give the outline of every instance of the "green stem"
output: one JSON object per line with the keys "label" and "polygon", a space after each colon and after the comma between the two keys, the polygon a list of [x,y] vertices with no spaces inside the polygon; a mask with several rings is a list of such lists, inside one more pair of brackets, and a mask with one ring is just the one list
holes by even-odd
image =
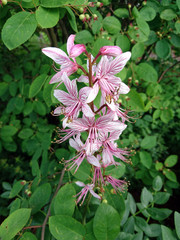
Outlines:
{"label": "green stem", "polygon": [[151,202],[148,206],[140,210],[133,215],[134,216],[135,216],[141,213],[148,208],[152,206],[152,204]]}
{"label": "green stem", "polygon": [[86,205],[84,211],[82,222],[83,225],[87,224],[86,223],[86,215],[88,208],[92,195],[90,194],[89,194]]}

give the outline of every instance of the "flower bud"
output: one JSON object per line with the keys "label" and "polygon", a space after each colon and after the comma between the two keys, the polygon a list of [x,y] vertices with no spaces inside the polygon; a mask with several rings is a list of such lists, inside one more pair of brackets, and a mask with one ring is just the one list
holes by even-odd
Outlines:
{"label": "flower bud", "polygon": [[84,8],[80,7],[82,8],[79,8],[79,12],[82,13],[84,12]]}
{"label": "flower bud", "polygon": [[84,19],[86,19],[85,15],[84,14],[80,14],[79,17],[80,20],[84,21]]}
{"label": "flower bud", "polygon": [[131,8],[131,4],[129,2],[128,6],[129,10]]}
{"label": "flower bud", "polygon": [[102,7],[103,5],[103,3],[101,2],[97,2],[96,5],[98,7]]}
{"label": "flower bud", "polygon": [[135,80],[135,84],[138,86],[139,85],[139,81],[137,80]]}
{"label": "flower bud", "polygon": [[5,5],[7,4],[7,0],[2,0],[2,4]]}
{"label": "flower bud", "polygon": [[120,55],[121,53],[122,55],[122,51],[120,47],[116,46],[103,46],[102,48],[101,46],[99,53],[102,55],[106,55],[115,57]]}
{"label": "flower bud", "polygon": [[21,182],[21,185],[25,185],[26,183],[25,179],[24,181],[23,179]]}
{"label": "flower bud", "polygon": [[97,20],[98,16],[95,14],[92,15],[94,20]]}
{"label": "flower bud", "polygon": [[75,45],[70,49],[69,56],[71,58],[77,57],[81,54],[86,51],[86,48],[84,44],[77,44]]}
{"label": "flower bud", "polygon": [[94,7],[95,6],[94,2],[89,2],[88,5],[90,7]]}
{"label": "flower bud", "polygon": [[86,19],[89,20],[90,19],[90,15],[89,14],[85,14]]}
{"label": "flower bud", "polygon": [[102,202],[106,204],[108,203],[108,202],[105,198]]}
{"label": "flower bud", "polygon": [[142,3],[143,7],[144,6],[147,4],[147,0],[144,0]]}

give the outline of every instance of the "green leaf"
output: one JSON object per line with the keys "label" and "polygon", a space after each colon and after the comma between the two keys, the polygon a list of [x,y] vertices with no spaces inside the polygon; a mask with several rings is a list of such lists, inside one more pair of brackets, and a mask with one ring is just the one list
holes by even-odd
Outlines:
{"label": "green leaf", "polygon": [[148,208],[147,211],[151,216],[154,220],[162,221],[163,220],[169,217],[172,212],[173,211],[165,208],[160,208],[162,209],[157,208],[153,207],[155,208]]}
{"label": "green leaf", "polygon": [[93,220],[89,221],[85,226],[86,230],[86,234],[84,239],[87,240],[96,240],[96,239],[93,232]]}
{"label": "green leaf", "polygon": [[160,15],[160,18],[164,20],[170,21],[174,19],[174,17],[175,19],[177,15],[176,14],[172,9],[166,9],[162,11]]}
{"label": "green leaf", "polygon": [[156,53],[158,56],[159,57],[163,59],[166,59],[170,56],[171,52],[171,48],[168,42],[164,39],[160,40],[156,43],[155,49]]}
{"label": "green leaf", "polygon": [[142,79],[148,82],[157,82],[158,78],[158,75],[156,71],[152,66],[147,63],[140,63],[136,69],[136,71],[139,77],[139,79]]}
{"label": "green leaf", "polygon": [[23,184],[21,184],[22,180],[20,180],[16,182],[13,186],[10,193],[9,198],[13,198],[22,190],[23,186]]}
{"label": "green leaf", "polygon": [[12,213],[20,208],[21,204],[22,201],[18,198],[16,198],[12,203],[11,201],[10,208],[10,214],[12,214]]}
{"label": "green leaf", "polygon": [[156,191],[160,191],[163,185],[163,182],[161,177],[160,176],[156,176],[153,181],[153,184],[152,185],[154,190]]}
{"label": "green leaf", "polygon": [[151,30],[148,38],[147,41],[144,42],[145,46],[147,46],[151,45],[157,41],[158,40],[157,36],[155,32]]}
{"label": "green leaf", "polygon": [[155,120],[160,117],[161,111],[158,109],[156,109],[153,114],[153,120]]}
{"label": "green leaf", "polygon": [[140,16],[140,14],[137,8],[136,7],[135,5],[132,10],[132,14],[134,17],[135,18],[141,17]]}
{"label": "green leaf", "polygon": [[121,165],[115,166],[109,166],[107,167],[105,173],[107,174],[105,175],[110,175],[115,178],[119,178],[123,176],[125,172],[126,168],[125,164],[121,163]]}
{"label": "green leaf", "polygon": [[74,171],[76,170],[71,170],[72,175],[79,180],[84,182],[84,181],[88,179],[90,175],[91,167],[89,163],[85,160],[81,163],[81,164],[76,173],[74,175]]}
{"label": "green leaf", "polygon": [[176,166],[176,164],[178,160],[178,156],[176,155],[171,155],[167,157],[164,163],[166,167],[173,167],[175,164]]}
{"label": "green leaf", "polygon": [[175,211],[174,215],[175,229],[178,237],[180,238],[180,213],[176,211]]}
{"label": "green leaf", "polygon": [[16,235],[26,224],[30,216],[31,210],[31,209],[22,208],[15,211],[9,216],[4,220],[0,227],[0,238],[3,240],[9,240],[13,239]]}
{"label": "green leaf", "polygon": [[113,193],[115,192],[110,191],[110,186],[108,186],[107,188],[106,186],[105,193],[105,199],[107,200],[108,204],[115,208],[118,212],[120,216],[120,218],[121,220],[123,216],[125,211],[125,204],[123,196],[122,196],[119,194]]}
{"label": "green leaf", "polygon": [[151,232],[150,225],[149,227],[148,223],[145,221],[146,220],[141,217],[135,217],[135,222],[138,227],[144,232],[146,233],[147,231],[147,233]]}
{"label": "green leaf", "polygon": [[137,58],[141,57],[144,53],[145,48],[144,50],[144,44],[140,42],[138,43],[137,43],[133,46],[132,51],[132,57],[131,55],[132,60],[137,60]]}
{"label": "green leaf", "polygon": [[20,239],[21,240],[37,240],[36,236],[30,232],[25,232]]}
{"label": "green leaf", "polygon": [[180,33],[180,21],[178,21],[180,20],[176,21],[175,26],[177,33]]}
{"label": "green leaf", "polygon": [[21,130],[18,135],[19,138],[24,139],[30,138],[33,134],[33,130],[29,128],[25,128]]}
{"label": "green leaf", "polygon": [[26,101],[23,111],[24,116],[26,116],[30,114],[33,110],[33,103],[29,101],[27,103]]}
{"label": "green leaf", "polygon": [[114,11],[114,15],[120,18],[128,18],[129,16],[129,11],[125,8],[119,8]]}
{"label": "green leaf", "polygon": [[9,84],[5,82],[1,82],[0,85],[0,97],[4,95],[8,89]]}
{"label": "green leaf", "polygon": [[140,16],[146,21],[151,21],[155,18],[156,14],[156,12],[152,7],[144,6],[140,11]]}
{"label": "green leaf", "polygon": [[169,40],[172,45],[178,48],[180,48],[180,36],[173,33],[171,33],[170,36],[171,37],[170,40]]}
{"label": "green leaf", "polygon": [[22,11],[22,12],[17,13],[8,19],[3,27],[2,32],[2,39],[4,43],[9,50],[11,50],[19,46],[28,40],[32,35],[35,31],[37,26],[37,21],[36,23],[35,15],[29,12]]}
{"label": "green leaf", "polygon": [[134,231],[135,223],[134,216],[130,216],[132,217],[129,217],[125,224],[123,226],[123,231],[128,233],[132,233],[133,235]]}
{"label": "green leaf", "polygon": [[116,33],[120,32],[121,28],[121,24],[119,20],[116,18],[112,16],[107,16],[109,17],[105,17],[103,21],[103,26],[106,31],[111,34],[118,34]]}
{"label": "green leaf", "polygon": [[[95,236],[97,240],[110,240],[115,239],[118,234],[120,230],[120,218],[118,212],[111,206],[107,204],[103,203],[98,207],[98,208],[95,214],[94,220],[93,223],[93,228]],[[103,218],[103,222],[102,220]]]}
{"label": "green leaf", "polygon": [[76,34],[75,42],[76,41],[77,43],[84,44],[85,44],[93,42],[94,39],[91,33],[87,30],[83,30],[79,32]]}
{"label": "green leaf", "polygon": [[137,19],[136,17],[136,21],[139,28],[144,34],[148,37],[150,33],[150,29],[148,24],[146,22],[142,17],[138,17]]}
{"label": "green leaf", "polygon": [[130,209],[130,212],[134,215],[136,211],[136,205],[135,201],[133,197],[129,192],[128,195],[127,199],[128,205]]}
{"label": "green leaf", "polygon": [[38,94],[41,89],[43,85],[46,80],[47,76],[46,74],[42,74],[38,76],[32,83],[30,87],[29,94],[29,98],[32,98]]}
{"label": "green leaf", "polygon": [[177,182],[177,178],[176,175],[172,170],[164,168],[163,171],[163,173],[166,177],[167,178],[173,182]]}
{"label": "green leaf", "polygon": [[33,104],[34,111],[38,114],[42,116],[45,116],[46,114],[46,108],[45,104],[41,103],[43,102],[38,101],[34,101]]}
{"label": "green leaf", "polygon": [[150,154],[151,153],[149,153],[145,151],[142,151],[138,154],[140,154],[140,159],[142,163],[146,168],[150,169],[152,164],[152,158]]}
{"label": "green leaf", "polygon": [[150,149],[155,147],[157,143],[157,141],[155,140],[157,140],[156,136],[146,136],[141,142],[141,147],[144,149]]}
{"label": "green leaf", "polygon": [[174,234],[171,230],[171,229],[165,226],[161,225],[162,235],[162,240],[171,240],[169,239],[173,240],[177,240],[177,239]]}
{"label": "green leaf", "polygon": [[157,171],[159,171],[163,169],[163,163],[157,161],[155,164],[155,167]]}
{"label": "green leaf", "polygon": [[62,6],[67,4],[71,1],[69,0],[50,0],[52,1],[46,0],[40,0],[40,5],[43,7],[49,8],[53,8],[62,7]]}
{"label": "green leaf", "polygon": [[144,112],[144,103],[140,95],[136,90],[132,89],[131,89],[129,93],[126,95],[129,97],[128,106],[130,106],[133,111],[142,112]]}
{"label": "green leaf", "polygon": [[123,52],[125,52],[129,50],[130,50],[130,46],[131,46],[130,42],[127,36],[125,35],[123,35],[119,34],[116,40],[116,45],[120,47],[121,48]]}
{"label": "green leaf", "polygon": [[70,7],[65,7],[66,11],[67,9],[68,16],[68,20],[73,30],[77,33],[78,31],[77,27],[76,18],[74,13],[71,9]]}
{"label": "green leaf", "polygon": [[32,208],[32,214],[36,213],[37,212],[46,204],[47,204],[51,195],[51,185],[48,183],[46,183],[42,185],[37,188],[30,198],[29,201],[30,208]]}
{"label": "green leaf", "polygon": [[141,202],[144,207],[147,207],[149,203],[153,201],[153,197],[151,192],[146,189],[148,188],[144,187],[141,193]]}
{"label": "green leaf", "polygon": [[63,215],[67,215],[72,216],[73,214],[76,203],[75,202],[75,197],[76,192],[73,186],[72,185],[67,183],[61,188],[55,198],[54,203],[54,211],[56,215],[60,214]]}
{"label": "green leaf", "polygon": [[79,222],[73,218],[69,216],[63,215],[57,215],[49,218],[49,225],[50,231],[54,238],[58,240],[68,240],[70,239],[83,240],[83,238],[85,234],[85,230],[83,225]]}
{"label": "green leaf", "polygon": [[154,197],[154,202],[157,204],[164,204],[169,200],[170,196],[170,194],[166,192],[160,192],[156,193],[156,195]]}
{"label": "green leaf", "polygon": [[57,149],[55,153],[55,154],[59,161],[60,160],[61,161],[63,159],[68,160],[68,159],[70,155],[70,153],[67,149],[63,148],[59,148],[61,149]]}
{"label": "green leaf", "polygon": [[47,79],[47,80],[44,86],[43,91],[43,98],[49,108],[52,104],[51,93],[53,88],[53,84],[49,84],[49,82],[51,78],[52,77],[48,78]]}
{"label": "green leaf", "polygon": [[176,3],[179,9],[180,9],[180,0],[176,0]]}
{"label": "green leaf", "polygon": [[6,125],[2,127],[1,130],[1,138],[5,139],[6,138],[11,137],[16,134],[16,133],[18,130],[16,127],[8,125]]}
{"label": "green leaf", "polygon": [[57,23],[59,19],[59,9],[57,8],[44,8],[40,6],[39,6],[37,10],[36,11],[36,19],[39,25],[43,28],[49,28],[54,27]]}

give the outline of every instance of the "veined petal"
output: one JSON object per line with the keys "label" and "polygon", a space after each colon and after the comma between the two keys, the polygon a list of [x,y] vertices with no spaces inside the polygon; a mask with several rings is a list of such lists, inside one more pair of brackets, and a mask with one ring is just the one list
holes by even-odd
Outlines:
{"label": "veined petal", "polygon": [[79,145],[74,139],[70,138],[69,141],[70,146],[78,151],[82,150],[81,149],[81,147]]}
{"label": "veined petal", "polygon": [[69,55],[70,58],[73,58],[77,57],[81,54],[86,51],[86,48],[84,44],[78,44],[74,45],[70,50]]}
{"label": "veined petal", "polygon": [[74,45],[75,35],[73,34],[71,34],[68,39],[67,42],[67,51],[70,56],[70,51],[71,49]]}
{"label": "veined petal", "polygon": [[116,46],[104,46],[100,48],[100,54],[102,55],[106,55],[115,57],[120,55],[121,53],[122,55],[122,51],[120,47]]}
{"label": "veined petal", "polygon": [[69,122],[69,127],[74,130],[76,131],[83,132],[81,131],[86,131],[88,129],[88,125],[86,124],[88,124],[86,120],[84,119],[79,119],[81,118],[74,120],[70,123]]}
{"label": "veined petal", "polygon": [[89,103],[93,101],[96,97],[99,91],[99,88],[98,83],[95,83],[92,88],[86,101],[86,103]]}
{"label": "veined petal", "polygon": [[62,107],[58,107],[54,110],[53,114],[57,116],[62,114]]}
{"label": "veined petal", "polygon": [[82,112],[83,112],[85,116],[90,117],[94,117],[95,114],[94,113],[91,109],[89,105],[85,103],[82,105]]}
{"label": "veined petal", "polygon": [[127,94],[130,90],[130,89],[125,83],[121,82],[120,84],[120,88],[118,92],[120,94]]}
{"label": "veined petal", "polygon": [[56,73],[51,79],[49,83],[50,84],[51,84],[55,83],[60,82],[60,85],[62,83],[62,79],[63,71],[59,71],[61,72]]}
{"label": "veined petal", "polygon": [[97,167],[101,167],[101,166],[98,159],[94,156],[93,155],[91,156],[87,156],[87,161],[91,164]]}
{"label": "veined petal", "polygon": [[123,53],[119,56],[114,59],[109,65],[109,69],[107,73],[109,74],[114,75],[118,73],[123,69],[127,62],[130,58],[131,57],[131,53],[130,52],[127,52]]}
{"label": "veined petal", "polygon": [[46,47],[48,48],[43,48],[42,51],[43,53],[52,59],[57,63],[61,65],[64,63],[64,64],[70,61],[70,60],[66,53],[60,49],[55,47]]}
{"label": "veined petal", "polygon": [[83,187],[86,185],[82,182],[78,181],[75,182],[78,186]]}
{"label": "veined petal", "polygon": [[81,75],[77,80],[78,82],[82,82],[87,83],[89,82],[89,80],[87,76]]}
{"label": "veined petal", "polygon": [[74,80],[71,81],[68,77],[66,73],[64,71],[62,78],[63,81],[66,87],[66,88],[70,94],[71,95],[75,97],[77,97],[77,92],[78,94],[77,89],[76,81]]}
{"label": "veined petal", "polygon": [[58,100],[58,101],[62,102],[65,106],[69,106],[74,105],[74,104],[76,100],[74,97],[67,93],[61,90],[54,90],[54,95]]}
{"label": "veined petal", "polygon": [[90,188],[90,193],[96,198],[101,199],[101,197],[92,190]]}

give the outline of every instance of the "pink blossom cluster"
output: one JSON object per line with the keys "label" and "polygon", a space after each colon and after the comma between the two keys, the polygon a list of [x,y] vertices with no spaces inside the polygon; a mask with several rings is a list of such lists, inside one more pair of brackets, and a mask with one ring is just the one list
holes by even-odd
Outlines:
{"label": "pink blossom cluster", "polygon": [[[114,156],[124,162],[128,162],[127,158],[129,151],[118,148],[116,141],[127,126],[125,123],[128,119],[127,112],[119,106],[118,101],[120,94],[127,94],[130,89],[116,74],[122,70],[131,56],[130,52],[123,53],[121,49],[117,46],[104,46],[100,48],[99,52],[95,58],[89,53],[88,53],[84,44],[74,44],[75,35],[70,35],[67,42],[67,51],[68,55],[60,49],[53,47],[42,48],[42,52],[53,60],[53,61],[61,66],[49,83],[58,83],[57,87],[63,83],[66,88],[66,92],[57,88],[54,91],[54,95],[61,104],[54,110],[54,115],[64,115],[63,122],[63,129],[60,130],[60,137],[58,141],[60,143],[68,139],[70,146],[76,150],[77,155],[71,159],[65,161],[65,165],[70,169],[74,169],[76,172],[83,161],[87,161],[92,167],[93,176],[90,183],[85,185],[84,183],[77,181],[76,184],[83,188],[78,195],[77,203],[82,200],[81,205],[89,191],[96,198],[101,199],[100,195],[95,192],[97,188],[102,190],[104,185],[111,184],[115,191],[123,191],[128,184],[123,180],[116,179],[111,176],[106,174],[106,167],[113,165],[117,166],[122,163],[115,161]],[[80,54],[84,54],[87,58],[87,70],[78,64],[76,59]],[[78,78],[71,81],[68,77],[79,69],[84,73]],[[84,87],[78,90],[77,83],[79,82],[84,83]],[[83,131],[87,133],[87,139],[83,142],[82,135]],[[100,94],[100,102],[95,105],[95,100]],[[96,62],[100,57],[100,62]]]}

